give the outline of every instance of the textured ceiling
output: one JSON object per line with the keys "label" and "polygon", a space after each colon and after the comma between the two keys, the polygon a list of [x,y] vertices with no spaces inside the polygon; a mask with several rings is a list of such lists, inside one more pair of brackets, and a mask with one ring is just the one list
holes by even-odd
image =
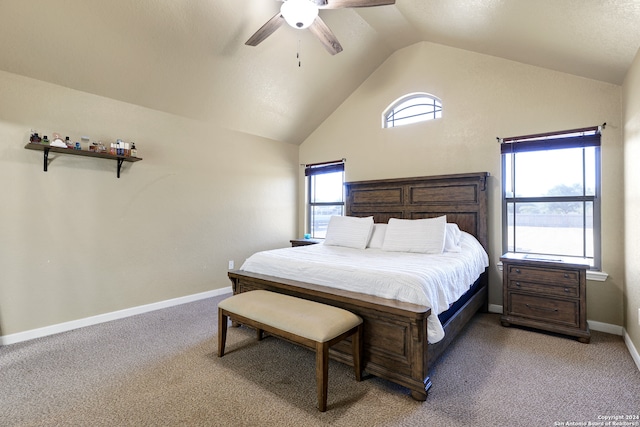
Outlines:
{"label": "textured ceiling", "polygon": [[340,41],[345,51],[332,57],[309,32],[284,26],[255,48],[243,43],[281,7],[279,0],[0,0],[0,69],[63,86],[207,122],[227,128],[298,145],[378,67],[396,50],[424,40],[617,84],[621,83],[640,45],[640,0],[397,0],[395,5],[370,8],[323,10],[319,13]]}

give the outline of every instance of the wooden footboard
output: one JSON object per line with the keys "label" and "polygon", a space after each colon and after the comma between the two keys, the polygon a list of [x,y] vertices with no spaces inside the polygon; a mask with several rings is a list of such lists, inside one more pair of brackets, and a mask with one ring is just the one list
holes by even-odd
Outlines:
{"label": "wooden footboard", "polygon": [[[361,316],[364,322],[364,334],[363,369],[368,373],[388,380],[408,388],[415,400],[426,400],[431,383],[429,375],[429,366],[442,352],[472,315],[486,303],[486,286],[480,289],[445,325],[445,340],[433,345],[427,344],[427,319],[432,311],[426,307],[307,283],[240,271],[230,271],[228,275],[233,285],[233,294],[259,289],[274,291],[343,308]],[[352,362],[350,343],[345,341],[334,346],[330,352],[331,357],[351,366]]]}

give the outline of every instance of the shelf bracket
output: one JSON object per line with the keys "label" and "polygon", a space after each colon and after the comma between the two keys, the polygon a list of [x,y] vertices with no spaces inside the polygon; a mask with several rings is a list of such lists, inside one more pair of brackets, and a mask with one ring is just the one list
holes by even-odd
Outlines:
{"label": "shelf bracket", "polygon": [[49,148],[44,148],[43,153],[43,171],[46,172],[47,172],[48,168],[48,162]]}
{"label": "shelf bracket", "polygon": [[117,161],[117,178],[120,178],[120,174],[122,165],[124,162],[124,158],[118,158]]}

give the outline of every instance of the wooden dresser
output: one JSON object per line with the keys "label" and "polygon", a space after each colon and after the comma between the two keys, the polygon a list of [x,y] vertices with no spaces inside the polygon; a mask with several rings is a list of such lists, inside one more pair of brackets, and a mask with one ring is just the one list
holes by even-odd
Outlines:
{"label": "wooden dresser", "polygon": [[528,258],[523,254],[506,253],[501,258],[503,265],[503,315],[500,320],[504,326],[519,325],[577,337],[580,342],[586,343],[590,342],[590,333],[586,318],[586,271],[590,267],[586,264],[581,264]]}

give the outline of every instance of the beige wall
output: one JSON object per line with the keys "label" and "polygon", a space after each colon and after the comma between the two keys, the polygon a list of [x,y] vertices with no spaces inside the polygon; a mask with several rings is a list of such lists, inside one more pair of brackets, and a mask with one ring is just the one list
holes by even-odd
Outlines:
{"label": "beige wall", "polygon": [[[500,275],[495,266],[500,254],[500,158],[497,137],[608,123],[603,135],[603,256],[607,282],[589,282],[588,319],[623,326],[623,283],[627,274],[626,326],[637,347],[640,340],[637,321],[640,275],[633,256],[629,256],[624,270],[623,195],[623,119],[621,109],[621,87],[425,42],[397,51],[299,147],[222,129],[212,125],[77,91],[0,71],[0,177],[5,184],[0,193],[0,334],[6,335],[108,312],[228,286],[226,271],[228,259],[239,263],[256,250],[283,246],[304,229],[303,200],[297,200],[304,190],[298,164],[345,158],[347,180],[354,180],[481,171],[490,171],[491,304],[501,304]],[[106,141],[121,138],[137,141],[142,162],[125,165],[121,180],[115,179],[115,162],[55,155],[47,173],[42,172],[42,153],[23,149],[31,128]],[[443,119],[394,129],[381,129],[381,112],[400,95],[422,90],[442,98],[445,110]],[[624,140],[627,160],[637,158],[638,132],[640,64],[638,58],[624,85],[626,111]],[[639,180],[627,164],[626,225],[633,237],[638,196],[632,184]],[[633,238],[626,238],[627,254],[638,254]]]}
{"label": "beige wall", "polygon": [[[255,250],[284,246],[295,234],[297,197],[298,147],[217,128],[212,125],[89,94],[0,71],[0,211],[0,334],[7,335],[104,313],[229,286],[226,274],[229,259],[238,265]],[[116,162],[73,156],[54,155],[47,173],[42,172],[43,153],[23,149],[32,128],[50,135],[56,131],[76,139],[85,134],[96,140],[111,141],[117,138],[136,141],[142,162],[125,164],[121,179],[116,178]]]}
{"label": "beige wall", "polygon": [[[623,236],[622,163],[622,139],[621,88],[617,86],[427,42],[422,42],[396,52],[355,91],[300,147],[300,163],[311,163],[346,157],[346,177],[347,181],[385,178],[485,171],[490,172],[490,304],[502,305],[501,278],[496,265],[501,254],[500,173],[500,152],[496,138],[596,125],[607,122],[602,141],[603,182],[603,266],[609,277],[606,282],[588,282],[588,319],[615,325],[623,325]],[[443,119],[392,129],[381,129],[381,113],[390,103],[405,94],[418,91],[431,93],[443,101]],[[299,228],[304,224],[304,210],[300,207]],[[545,173],[543,164],[539,173]]]}
{"label": "beige wall", "polygon": [[638,310],[640,309],[640,194],[640,169],[637,162],[640,157],[640,49],[626,77],[623,87],[624,129],[625,189],[625,281],[626,285],[625,292],[626,323],[625,328],[636,349],[640,349],[640,331]]}

